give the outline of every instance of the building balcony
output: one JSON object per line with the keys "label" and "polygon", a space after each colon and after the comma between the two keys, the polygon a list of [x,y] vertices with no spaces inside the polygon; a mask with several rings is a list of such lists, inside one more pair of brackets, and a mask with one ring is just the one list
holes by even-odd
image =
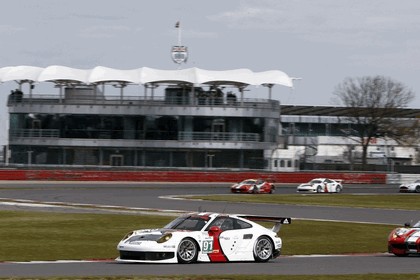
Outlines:
{"label": "building balcony", "polygon": [[184,132],[174,133],[159,131],[118,130],[112,130],[96,129],[86,130],[77,129],[62,131],[61,133],[59,129],[11,129],[9,134],[10,140],[17,140],[21,138],[67,138],[90,139],[111,139],[130,140],[134,139],[143,140],[160,140],[191,141],[228,141],[251,142],[260,142],[260,135],[256,133],[243,133],[221,132]]}
{"label": "building balcony", "polygon": [[82,96],[61,98],[56,95],[38,94],[33,96],[25,95],[18,98],[10,96],[8,100],[9,113],[19,113],[32,112],[58,114],[94,114],[98,115],[103,114],[138,115],[140,111],[142,115],[189,115],[194,116],[201,115],[205,116],[209,115],[228,116],[253,116],[275,118],[279,118],[280,114],[280,110],[279,101],[266,99],[246,98],[237,101],[224,98],[210,98],[212,97],[201,98],[195,97],[190,99],[171,97],[171,98],[160,96]]}

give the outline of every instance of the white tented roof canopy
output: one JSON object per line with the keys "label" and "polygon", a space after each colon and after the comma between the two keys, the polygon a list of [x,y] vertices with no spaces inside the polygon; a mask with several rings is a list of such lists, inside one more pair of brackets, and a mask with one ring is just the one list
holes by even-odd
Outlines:
{"label": "white tented roof canopy", "polygon": [[196,68],[191,68],[176,70],[162,70],[145,67],[128,70],[124,70],[98,66],[92,69],[79,69],[56,65],[44,68],[31,66],[13,66],[0,68],[0,82],[14,81],[21,82],[53,82],[57,83],[66,82],[74,82],[88,84],[108,83],[115,82],[131,84],[172,83],[206,84],[217,85],[221,84],[228,85],[282,85],[288,87],[293,87],[293,79],[283,72],[278,70],[274,70],[262,72],[254,72],[248,69],[223,70],[219,71]]}
{"label": "white tented roof canopy", "polygon": [[39,76],[44,70],[44,68],[29,66],[17,66],[13,67],[8,67],[0,68],[0,82],[13,81],[33,81],[33,82],[37,81]]}

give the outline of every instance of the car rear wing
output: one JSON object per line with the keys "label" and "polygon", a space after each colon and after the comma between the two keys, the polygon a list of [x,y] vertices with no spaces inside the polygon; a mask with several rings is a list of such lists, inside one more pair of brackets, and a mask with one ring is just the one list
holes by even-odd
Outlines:
{"label": "car rear wing", "polygon": [[249,215],[238,215],[238,217],[244,218],[252,221],[267,222],[271,222],[275,223],[271,230],[277,233],[280,229],[282,224],[291,224],[292,220],[290,217],[277,217],[267,216]]}

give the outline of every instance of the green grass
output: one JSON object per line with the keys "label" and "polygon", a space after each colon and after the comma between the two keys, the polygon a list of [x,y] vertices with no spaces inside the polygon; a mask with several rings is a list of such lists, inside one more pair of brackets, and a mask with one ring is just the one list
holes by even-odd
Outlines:
{"label": "green grass", "polygon": [[332,206],[351,207],[378,208],[389,209],[420,210],[420,195],[415,194],[401,195],[362,195],[340,194],[282,194],[260,195],[234,194],[227,194],[224,195],[187,196],[190,198],[214,201],[242,202],[259,203],[284,204],[303,205]]}
{"label": "green grass", "polygon": [[[0,211],[0,220],[1,224],[0,233],[0,261],[9,261],[52,260],[61,259],[102,259],[115,258],[118,254],[116,246],[122,236],[133,229],[162,227],[174,217],[139,215],[89,214],[59,213],[12,211]],[[330,254],[382,252],[386,252],[386,240],[389,233],[394,226],[388,225],[380,225],[358,224],[352,223],[293,220],[292,225],[284,225],[279,234],[283,239],[283,254],[287,255],[306,254]],[[388,280],[398,279],[420,280],[420,274],[370,274],[364,275],[354,274],[352,275],[299,275],[295,276],[285,275],[221,275],[199,276],[195,275],[175,276],[138,276],[82,277],[88,280],[170,280],[212,280],[219,279],[242,280],[246,279],[253,280],[273,279],[282,280]],[[6,278],[19,280],[26,279],[46,279],[50,280],[81,279],[77,277],[57,277],[33,278],[24,277],[20,278]],[[329,235],[329,242],[313,242],[320,237]],[[343,242],[343,236],[351,237],[351,242]]]}
{"label": "green grass", "polygon": [[[14,211],[0,211],[0,261],[19,261],[42,260],[71,259],[104,259],[115,258],[118,254],[116,246],[120,239],[128,232],[134,229],[145,228],[158,228],[169,222],[174,217],[143,215],[88,214],[34,212]],[[293,220],[292,225],[284,225],[279,234],[283,239],[283,255],[366,253],[385,252],[388,233],[395,227],[391,225],[375,225],[351,223]],[[274,195],[222,195],[204,196],[198,197],[202,199],[244,202],[337,206],[403,209],[420,209],[420,196],[414,195],[397,196],[393,195],[349,195],[345,194],[311,195],[284,195],[276,194]],[[220,279],[241,280],[245,279],[256,280],[269,279],[288,280],[390,280],[397,279],[420,280],[420,274],[370,274],[364,275],[355,274],[351,275],[299,275],[295,276],[285,275],[223,275],[199,276],[195,275],[175,276],[146,276],[134,277],[130,276],[86,277],[82,279],[95,280],[103,279],[110,280],[167,280],[171,279],[180,280],[207,280]],[[76,277],[58,277],[32,278],[24,277],[11,279],[46,279],[51,280],[74,279],[81,279]],[[329,242],[314,242],[317,237],[328,236]],[[343,237],[351,237],[351,242],[343,242]]]}
{"label": "green grass", "polygon": [[[283,247],[282,251],[284,255],[328,254],[366,253],[387,252],[387,238],[390,232],[396,226],[384,225],[375,225],[340,222],[327,222],[299,220],[293,220],[291,225],[283,225],[279,234],[283,240]],[[327,238],[329,242],[321,242]]]}
{"label": "green grass", "polygon": [[172,217],[150,216],[83,214],[10,211],[0,211],[0,221],[1,225],[0,232],[0,261],[12,260],[17,261],[38,260],[115,258],[118,254],[116,247],[117,243],[125,234],[134,229],[141,228],[151,228],[165,225]]}
{"label": "green grass", "polygon": [[[57,213],[13,211],[0,211],[0,261],[19,261],[42,260],[71,259],[102,259],[115,258],[118,254],[116,246],[120,239],[131,230],[142,228],[155,228],[162,227],[174,217],[140,215],[91,214]],[[326,254],[385,252],[387,247],[386,241],[389,233],[394,226],[390,225],[377,225],[316,221],[294,220],[291,225],[284,225],[279,234],[283,238],[284,244],[283,254],[287,255],[304,254]],[[329,242],[313,242],[324,236],[329,236]],[[351,237],[351,242],[343,242],[343,236]]]}

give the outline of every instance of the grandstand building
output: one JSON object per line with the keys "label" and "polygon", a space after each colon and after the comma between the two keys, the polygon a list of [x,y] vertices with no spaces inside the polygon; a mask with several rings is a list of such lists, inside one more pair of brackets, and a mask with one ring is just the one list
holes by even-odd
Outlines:
{"label": "grandstand building", "polygon": [[[121,70],[102,67],[86,70],[57,66],[44,68],[24,66],[0,68],[0,82],[17,81],[18,88],[11,92],[8,99],[9,119],[9,138],[4,161],[9,165],[96,167],[120,166],[126,168],[249,169],[277,171],[294,171],[303,168],[308,164],[355,164],[361,158],[357,144],[348,135],[348,131],[358,130],[353,124],[345,121],[346,108],[322,106],[298,106],[280,105],[279,101],[271,98],[271,91],[274,86],[293,87],[293,79],[282,71],[253,72],[249,70],[211,71],[194,68],[173,71],[142,68],[131,70]],[[389,166],[396,164],[410,165],[417,164],[418,147],[403,147],[385,137],[377,140],[369,148],[369,162]],[[244,89],[253,86],[266,86],[268,98],[244,98]],[[35,88],[44,83],[53,84],[52,93],[35,93]],[[420,113],[413,109],[401,110],[401,119],[415,118]]]}

